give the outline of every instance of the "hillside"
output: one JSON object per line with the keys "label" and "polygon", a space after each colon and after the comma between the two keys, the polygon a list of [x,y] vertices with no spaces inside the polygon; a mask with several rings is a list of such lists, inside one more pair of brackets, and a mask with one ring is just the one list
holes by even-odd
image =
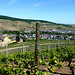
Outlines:
{"label": "hillside", "polygon": [[0,15],[0,31],[7,30],[12,30],[13,31],[25,29],[26,30],[35,30],[35,26],[37,21],[39,21],[41,24],[41,30],[49,30],[54,28],[55,29],[60,29],[65,30],[63,29],[71,30],[75,30],[75,25],[71,25],[59,24],[47,21],[42,20],[38,20],[24,19],[14,18],[6,16],[4,16]]}

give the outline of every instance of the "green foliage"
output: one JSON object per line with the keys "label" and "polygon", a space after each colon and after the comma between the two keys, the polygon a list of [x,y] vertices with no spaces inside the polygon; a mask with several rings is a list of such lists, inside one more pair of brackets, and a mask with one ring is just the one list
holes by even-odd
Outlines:
{"label": "green foliage", "polygon": [[57,27],[57,29],[63,29],[61,27]]}
{"label": "green foliage", "polygon": [[6,34],[14,34],[19,35],[20,33],[20,31],[4,31],[1,33]]}
{"label": "green foliage", "polygon": [[60,69],[62,68],[62,65],[60,64],[55,65]]}
{"label": "green foliage", "polygon": [[64,40],[66,40],[67,36],[64,36]]}
{"label": "green foliage", "polygon": [[17,25],[11,25],[15,27]]}
{"label": "green foliage", "polygon": [[50,75],[50,72],[47,72],[43,75]]}
{"label": "green foliage", "polygon": [[57,63],[57,58],[55,57],[52,59],[50,59],[49,64],[49,66],[54,65]]}
{"label": "green foliage", "polygon": [[14,39],[11,37],[9,37],[9,39]]}
{"label": "green foliage", "polygon": [[72,68],[75,68],[75,65],[71,65]]}
{"label": "green foliage", "polygon": [[6,59],[6,57],[2,57],[1,60],[2,62],[6,62],[7,57]]}
{"label": "green foliage", "polygon": [[9,45],[17,44],[19,42],[15,41],[17,42],[10,43]]}
{"label": "green foliage", "polygon": [[[66,62],[71,62],[75,54],[75,47],[73,46],[71,47],[67,48],[69,47],[64,48],[66,47],[58,48],[58,50],[56,49],[46,50],[46,49],[41,51],[41,53],[39,50],[39,59],[40,57],[39,62],[40,64],[38,65],[47,66],[48,66],[49,72],[48,72],[44,74],[39,70],[38,69],[37,65],[36,67],[35,58],[35,51],[26,51],[24,54],[20,52],[21,53],[8,54],[10,55],[6,58],[7,57],[0,57],[0,74],[3,75],[31,75],[29,74],[35,75],[33,74],[38,75],[48,75],[52,72],[54,72],[55,68],[55,66],[59,68],[60,69],[64,67],[61,65],[65,65],[61,63],[64,61],[64,62],[68,61]],[[70,64],[71,71],[72,70],[75,68],[75,65]],[[27,69],[27,71],[23,71],[26,69]],[[42,57],[43,56],[45,57]]]}
{"label": "green foliage", "polygon": [[26,40],[26,38],[24,37],[22,37],[24,43]]}
{"label": "green foliage", "polygon": [[44,75],[42,72],[38,71],[34,74],[39,75]]}

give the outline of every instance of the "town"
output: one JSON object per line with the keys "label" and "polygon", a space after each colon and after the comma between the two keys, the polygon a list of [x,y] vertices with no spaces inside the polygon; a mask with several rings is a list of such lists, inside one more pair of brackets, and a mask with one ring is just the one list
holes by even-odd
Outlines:
{"label": "town", "polygon": [[[17,42],[21,43],[19,42],[24,42],[28,40],[35,40],[36,38],[36,36],[35,31],[26,30],[28,31],[23,30],[21,31],[5,31],[1,33],[0,34],[0,47],[6,46],[7,45],[11,43]],[[40,39],[51,40],[68,40],[71,39],[69,40],[74,40],[75,34],[74,36],[75,32],[74,30],[58,30],[52,29],[54,30],[40,30]]]}

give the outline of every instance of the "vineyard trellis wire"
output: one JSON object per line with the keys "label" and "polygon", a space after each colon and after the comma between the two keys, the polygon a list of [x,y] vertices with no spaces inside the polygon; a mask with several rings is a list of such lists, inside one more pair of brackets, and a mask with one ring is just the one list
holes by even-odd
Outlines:
{"label": "vineyard trellis wire", "polygon": [[[13,53],[22,52],[24,53],[26,51],[31,51],[35,50],[35,45],[30,45],[24,46],[24,43],[23,46],[11,48],[8,48],[8,46],[6,46],[6,49],[2,50],[0,50],[0,55],[6,55],[6,57],[7,57],[9,53]],[[43,49],[47,49],[50,50],[52,48],[63,47],[70,46],[74,45],[74,42],[69,43],[69,46],[68,43],[59,43],[61,42],[57,43],[51,43],[50,42],[46,43],[40,44],[41,50]]]}

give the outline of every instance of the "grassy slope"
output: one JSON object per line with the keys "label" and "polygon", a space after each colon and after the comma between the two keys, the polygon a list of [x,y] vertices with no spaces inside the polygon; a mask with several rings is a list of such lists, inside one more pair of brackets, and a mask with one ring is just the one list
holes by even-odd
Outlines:
{"label": "grassy slope", "polygon": [[[74,27],[70,25],[60,24],[55,23],[47,21],[41,20],[37,20],[27,19],[11,18],[13,17],[4,16],[0,15],[0,24],[1,22],[0,26],[0,30],[20,30],[24,28],[26,29],[24,30],[34,30],[35,29],[35,25],[37,21],[39,21],[41,24],[41,29],[43,30],[45,30],[54,29],[52,28],[57,29],[63,29],[61,30],[66,29],[75,30],[75,28],[72,28]],[[6,25],[6,29],[5,27]]]}

